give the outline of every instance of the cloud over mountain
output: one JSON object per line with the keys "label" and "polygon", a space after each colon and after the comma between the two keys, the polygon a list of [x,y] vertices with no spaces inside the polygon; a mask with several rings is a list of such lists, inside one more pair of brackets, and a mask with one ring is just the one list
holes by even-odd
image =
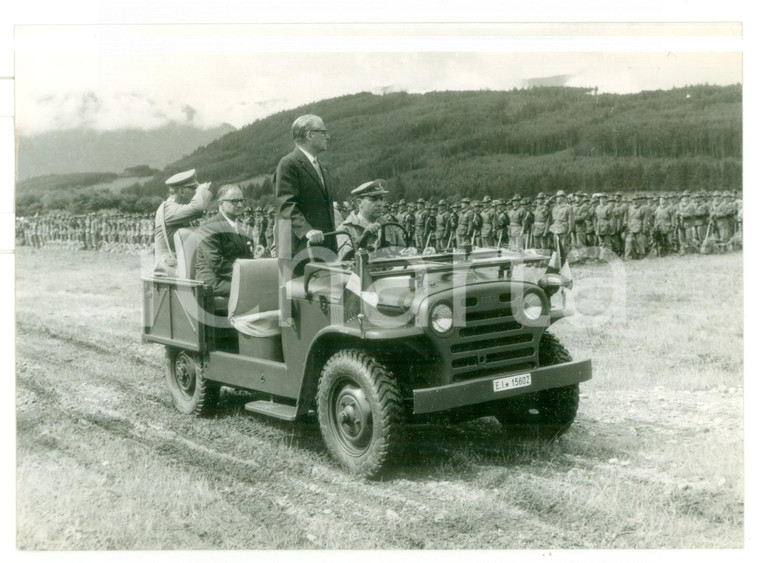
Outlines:
{"label": "cloud over mountain", "polygon": [[167,99],[163,100],[131,93],[97,94],[92,91],[49,95],[28,101],[27,105],[31,106],[28,111],[19,112],[17,123],[20,133],[29,136],[52,130],[83,129],[102,131],[125,129],[152,130],[168,125],[184,125],[202,128],[219,125],[219,123],[207,123],[196,109],[186,104]]}

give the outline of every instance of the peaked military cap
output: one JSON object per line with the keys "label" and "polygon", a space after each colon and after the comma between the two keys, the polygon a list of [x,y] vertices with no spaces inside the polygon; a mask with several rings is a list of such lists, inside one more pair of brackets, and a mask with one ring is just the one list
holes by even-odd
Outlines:
{"label": "peaked military cap", "polygon": [[468,204],[470,203],[470,199],[465,197],[461,201],[461,203],[465,203]]}
{"label": "peaked military cap", "polygon": [[424,204],[425,202],[424,198],[418,198],[417,201],[417,203],[421,203]]}
{"label": "peaked military cap", "polygon": [[566,197],[566,193],[562,190],[558,190],[556,194],[556,197]]}
{"label": "peaked military cap", "polygon": [[358,197],[372,197],[389,193],[388,191],[384,189],[384,181],[378,178],[377,180],[366,182],[362,184],[358,187],[351,191],[351,195]]}
{"label": "peaked military cap", "polygon": [[446,200],[442,199],[438,201],[438,206],[443,206],[447,205],[447,204]]}
{"label": "peaked military cap", "polygon": [[489,195],[485,195],[487,196],[484,196],[483,201],[484,203],[488,203],[491,202],[491,197]]}
{"label": "peaked military cap", "polygon": [[187,187],[197,187],[199,184],[195,168],[187,171],[175,174],[165,181],[165,184],[170,187],[176,188]]}
{"label": "peaked military cap", "polygon": [[404,205],[406,205],[406,203],[405,199],[400,199],[402,200],[399,200],[398,204],[399,206]]}

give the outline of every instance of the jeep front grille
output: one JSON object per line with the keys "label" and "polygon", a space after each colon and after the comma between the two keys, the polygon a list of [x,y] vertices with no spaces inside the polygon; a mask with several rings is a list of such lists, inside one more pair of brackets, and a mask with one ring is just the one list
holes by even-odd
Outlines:
{"label": "jeep front grille", "polygon": [[545,326],[523,326],[514,318],[511,295],[506,292],[495,292],[492,284],[479,287],[469,287],[466,298],[460,298],[459,304],[464,307],[464,326],[454,327],[454,334],[445,339],[448,345],[445,352],[451,373],[451,381],[455,382],[499,372],[506,372],[532,369],[538,366],[538,345]]}

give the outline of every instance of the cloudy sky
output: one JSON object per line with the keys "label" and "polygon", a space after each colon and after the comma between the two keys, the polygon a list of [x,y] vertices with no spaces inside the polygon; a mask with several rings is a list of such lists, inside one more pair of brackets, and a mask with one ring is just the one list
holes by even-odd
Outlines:
{"label": "cloudy sky", "polygon": [[522,88],[532,83],[563,83],[570,86],[598,87],[600,92],[622,93],[706,83],[724,85],[742,82],[741,27],[736,24],[627,24],[609,24],[323,25],[157,25],[17,26],[15,32],[16,126],[19,133],[27,135],[80,126],[101,130],[156,127],[171,122],[208,127],[226,122],[239,127],[275,112],[318,100],[362,91],[381,92]]}

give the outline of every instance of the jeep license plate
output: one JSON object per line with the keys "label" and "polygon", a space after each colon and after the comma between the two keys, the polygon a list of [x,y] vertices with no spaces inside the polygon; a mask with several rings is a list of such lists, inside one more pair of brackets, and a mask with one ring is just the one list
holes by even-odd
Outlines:
{"label": "jeep license plate", "polygon": [[500,392],[531,385],[531,375],[529,372],[528,374],[524,374],[513,376],[493,380],[493,386],[494,392]]}

